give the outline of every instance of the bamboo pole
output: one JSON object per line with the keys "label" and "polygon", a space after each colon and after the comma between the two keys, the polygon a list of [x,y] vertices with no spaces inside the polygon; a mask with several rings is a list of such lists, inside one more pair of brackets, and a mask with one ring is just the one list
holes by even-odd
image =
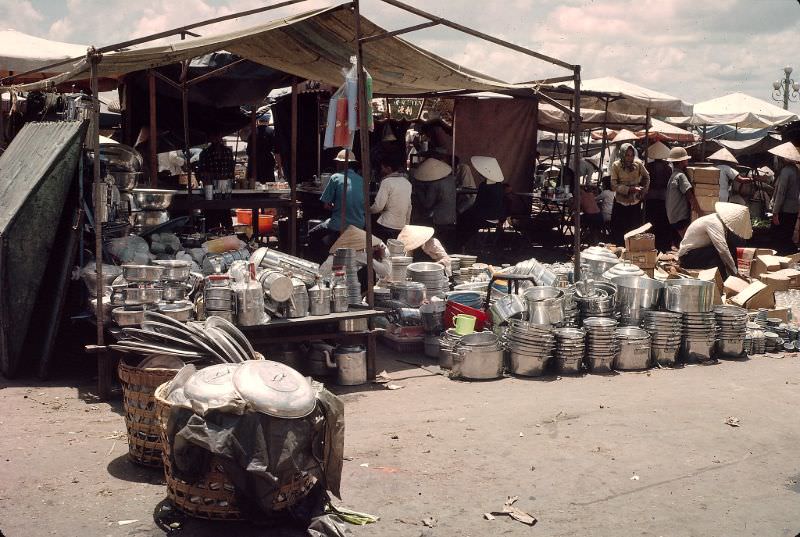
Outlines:
{"label": "bamboo pole", "polygon": [[[293,78],[292,92],[291,97],[291,148],[290,161],[291,169],[290,178],[291,200],[289,219],[289,231],[290,251],[291,255],[296,255],[297,251],[297,159],[298,131],[298,91],[297,86],[298,82],[298,78]],[[259,226],[257,221],[254,226]]]}
{"label": "bamboo pole", "polygon": [[574,195],[573,199],[574,205],[574,281],[580,281],[580,259],[581,237],[580,192],[580,178],[579,174],[580,164],[580,159],[581,105],[581,69],[580,65],[576,65],[574,71],[574,81],[575,85],[574,94],[574,108],[575,112],[574,123],[575,130],[574,165],[575,172],[573,189]]}
{"label": "bamboo pole", "polygon": [[248,143],[248,163],[250,167],[249,184],[250,189],[255,189],[255,184],[258,177],[258,171],[257,164],[258,160],[257,155],[258,148],[257,139],[257,107],[254,103],[251,115],[251,120],[250,125],[251,129],[250,140]]}
{"label": "bamboo pole", "polygon": [[184,62],[182,70],[181,81],[182,113],[182,120],[184,137],[184,148],[183,146],[184,158],[187,169],[187,199],[191,203],[192,195],[192,182],[191,159],[189,136],[189,113],[188,111],[189,87],[187,83],[188,73],[188,62]]}
{"label": "bamboo pole", "polygon": [[148,77],[149,109],[149,141],[150,183],[152,188],[158,188],[158,169],[157,146],[157,124],[156,81],[155,73],[149,70]]}

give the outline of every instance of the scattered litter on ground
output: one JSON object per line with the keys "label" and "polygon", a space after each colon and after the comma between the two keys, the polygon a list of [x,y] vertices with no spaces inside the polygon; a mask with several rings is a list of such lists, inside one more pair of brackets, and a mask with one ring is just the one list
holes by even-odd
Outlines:
{"label": "scattered litter on ground", "polygon": [[732,427],[739,427],[740,425],[740,421],[738,417],[729,416],[725,421],[726,424]]}
{"label": "scattered litter on ground", "polygon": [[377,377],[375,379],[373,382],[377,384],[382,384],[389,383],[392,379],[388,372],[385,370],[375,376]]}
{"label": "scattered litter on ground", "polygon": [[112,445],[107,454],[108,455],[110,456],[113,452],[116,446],[116,441],[115,439]]}
{"label": "scattered litter on ground", "polygon": [[492,517],[497,516],[508,516],[513,519],[529,526],[534,526],[538,521],[536,518],[514,506],[514,505],[518,500],[520,496],[514,496],[507,499],[503,506],[502,511],[484,514],[484,517],[488,520],[494,519],[486,517],[487,514]]}
{"label": "scattered litter on ground", "polygon": [[117,522],[118,525],[121,526],[129,525],[134,523],[138,522],[138,519],[133,519],[131,520],[122,520]]}
{"label": "scattered litter on ground", "polygon": [[630,480],[637,481],[641,480],[640,479],[640,477],[636,474],[635,473],[631,476]]}
{"label": "scattered litter on ground", "polygon": [[343,507],[338,507],[332,504],[327,504],[325,510],[325,511],[334,513],[347,523],[354,525],[359,525],[361,526],[378,522],[381,518],[375,515],[359,512]]}
{"label": "scattered litter on ground", "polygon": [[390,384],[385,384],[386,388],[390,390],[397,390],[405,387],[404,385],[394,384],[388,383]]}
{"label": "scattered litter on ground", "polygon": [[525,436],[523,432],[520,432],[519,435],[519,437],[523,437]]}
{"label": "scattered litter on ground", "polygon": [[495,520],[496,517],[492,515],[493,514],[487,512],[483,515],[486,520]]}
{"label": "scattered litter on ground", "polygon": [[359,467],[363,467],[367,468],[369,467],[369,463],[363,463],[359,465],[361,466]]}
{"label": "scattered litter on ground", "polygon": [[438,522],[434,517],[427,517],[421,520],[422,524],[428,527],[433,528],[437,526]]}
{"label": "scattered litter on ground", "polygon": [[113,440],[126,438],[126,433],[122,431],[114,431],[108,436],[104,437],[104,439],[113,439]]}

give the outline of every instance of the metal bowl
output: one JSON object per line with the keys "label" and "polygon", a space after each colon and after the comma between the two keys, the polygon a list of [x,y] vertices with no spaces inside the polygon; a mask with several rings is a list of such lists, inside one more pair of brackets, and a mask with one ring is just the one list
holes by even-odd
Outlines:
{"label": "metal bowl", "polygon": [[142,175],[142,172],[129,172],[113,171],[109,174],[114,178],[114,185],[121,191],[130,191],[135,189]]}
{"label": "metal bowl", "polygon": [[123,290],[123,301],[126,306],[134,306],[158,303],[162,299],[163,289],[152,287],[128,287]]}
{"label": "metal bowl", "polygon": [[130,224],[136,228],[147,228],[163,224],[169,221],[169,213],[164,210],[145,210],[143,211],[135,211],[130,213],[129,218]]}
{"label": "metal bowl", "polygon": [[184,322],[191,320],[193,315],[193,305],[187,301],[180,301],[173,303],[160,303],[158,306],[158,311],[164,315],[179,321]]}
{"label": "metal bowl", "polygon": [[121,327],[138,326],[144,321],[144,308],[134,308],[117,307],[112,310],[111,315],[115,323]]}
{"label": "metal bowl", "polygon": [[146,189],[136,189],[133,191],[137,204],[144,210],[163,210],[168,209],[171,204],[173,197],[178,191],[170,190]]}
{"label": "metal bowl", "polygon": [[191,264],[189,261],[179,260],[154,260],[152,264],[164,267],[164,271],[161,275],[161,279],[166,281],[183,282],[188,280],[191,269]]}
{"label": "metal bowl", "polygon": [[125,264],[127,265],[122,265],[123,277],[128,283],[154,283],[159,281],[163,271],[163,267],[152,265],[143,265]]}
{"label": "metal bowl", "polygon": [[143,164],[143,159],[140,153],[132,147],[122,144],[100,144],[100,160],[107,165],[108,169],[112,171],[133,172],[141,172]]}
{"label": "metal bowl", "polygon": [[165,302],[175,302],[184,300],[192,288],[186,284],[182,283],[174,284],[164,284],[162,298]]}

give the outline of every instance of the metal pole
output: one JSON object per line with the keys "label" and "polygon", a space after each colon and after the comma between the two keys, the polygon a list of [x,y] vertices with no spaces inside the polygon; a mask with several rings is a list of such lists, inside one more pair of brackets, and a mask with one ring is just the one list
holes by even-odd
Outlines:
{"label": "metal pole", "polygon": [[790,75],[790,71],[785,73],[784,85],[783,106],[784,110],[788,110],[789,106],[789,102],[790,82],[791,84]]}
{"label": "metal pole", "polygon": [[149,104],[149,141],[150,185],[154,188],[158,188],[158,169],[157,146],[157,127],[156,78],[153,71],[148,71],[148,78]]}
{"label": "metal pole", "polygon": [[363,53],[361,39],[361,29],[359,5],[359,0],[354,0],[353,4],[355,17],[356,49],[358,80],[358,96],[359,130],[360,135],[365,219],[367,272],[367,303],[371,308],[374,304],[374,286],[372,228],[370,213],[370,190],[371,172],[370,161],[369,116],[371,112],[371,103],[367,101],[366,82],[366,77],[363,60]]}
{"label": "metal pole", "polygon": [[291,200],[289,219],[289,230],[290,252],[292,255],[296,255],[297,249],[297,195],[296,191],[297,181],[297,156],[298,134],[298,91],[297,89],[298,79],[294,77],[292,81],[291,108],[291,148],[290,161],[291,169],[290,178]]}
{"label": "metal pole", "polygon": [[580,164],[581,101],[581,93],[580,89],[581,79],[581,65],[576,65],[574,69],[574,108],[575,112],[574,125],[575,129],[574,166],[575,171],[574,176],[573,196],[574,224],[574,281],[580,280],[580,260],[581,238],[580,197],[580,178],[579,174]]}
{"label": "metal pole", "polygon": [[705,162],[706,149],[707,127],[706,125],[703,125],[702,135],[701,146],[701,156],[700,160]]}
{"label": "metal pole", "polygon": [[647,163],[647,153],[649,146],[649,137],[650,115],[650,111],[649,106],[646,110],[646,115],[645,136],[643,162]]}
{"label": "metal pole", "polygon": [[251,189],[255,189],[255,184],[258,177],[257,161],[258,163],[257,154],[258,149],[257,138],[257,107],[254,103],[251,115],[251,130],[250,141],[248,144],[248,163],[250,166],[250,177],[249,186]]}
{"label": "metal pole", "polygon": [[183,149],[185,162],[187,169],[187,200],[191,203],[192,195],[192,182],[191,159],[189,136],[189,128],[188,97],[189,87],[187,83],[188,71],[188,62],[184,62],[181,80],[182,112],[182,116],[184,136],[184,145]]}

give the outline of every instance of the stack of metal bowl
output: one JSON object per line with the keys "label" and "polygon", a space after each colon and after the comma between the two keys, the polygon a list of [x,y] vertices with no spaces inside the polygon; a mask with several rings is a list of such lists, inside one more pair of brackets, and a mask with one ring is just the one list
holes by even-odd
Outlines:
{"label": "stack of metal bowl", "polygon": [[459,259],[460,263],[460,269],[467,269],[471,267],[475,264],[477,260],[477,256],[472,255],[460,254],[453,254],[449,257]]}
{"label": "stack of metal bowl", "polygon": [[610,318],[614,317],[614,295],[609,295],[608,290],[599,286],[581,291],[579,287],[575,294],[575,300],[577,304],[579,313],[579,318],[581,322],[590,317],[605,317]]}
{"label": "stack of metal bowl", "polygon": [[584,320],[583,325],[587,335],[586,342],[586,363],[589,370],[596,373],[603,372],[610,372],[613,366],[614,357],[617,352],[617,346],[615,332],[617,321],[613,319],[601,317],[591,317]]}
{"label": "stack of metal bowl", "polygon": [[674,365],[681,347],[682,335],[682,315],[678,313],[658,311],[647,311],[645,314],[643,327],[651,336],[651,356],[654,363],[663,366],[670,366]]}
{"label": "stack of metal bowl", "polygon": [[624,326],[638,326],[644,319],[645,312],[658,308],[664,287],[662,282],[643,276],[617,276],[611,280],[617,287],[615,299],[615,310],[619,314],[620,324]]}
{"label": "stack of metal bowl", "polygon": [[716,324],[714,312],[683,313],[683,334],[681,356],[685,362],[704,362],[712,359],[714,352],[716,336]]}
{"label": "stack of metal bowl", "polygon": [[556,339],[556,347],[555,356],[557,369],[560,374],[575,374],[580,373],[585,351],[585,338],[586,334],[584,330],[573,328],[558,328],[553,331]]}
{"label": "stack of metal bowl", "polygon": [[616,335],[618,343],[618,351],[614,363],[614,368],[620,370],[639,370],[646,369],[650,366],[651,360],[651,339],[650,335],[647,331],[633,327],[624,327],[616,330]]}
{"label": "stack of metal bowl", "polygon": [[334,252],[333,267],[342,267],[345,271],[346,280],[348,291],[348,304],[361,304],[361,286],[358,277],[358,268],[355,256],[355,250],[348,248],[339,248]]}
{"label": "stack of metal bowl", "polygon": [[772,331],[764,331],[765,347],[765,353],[771,353],[781,351],[783,347],[783,341],[777,333]]}
{"label": "stack of metal bowl", "polygon": [[453,353],[453,365],[451,374],[452,378],[461,378],[469,380],[482,380],[498,378],[502,376],[504,367],[504,351],[500,340],[494,333],[486,331],[463,335],[454,348]]}
{"label": "stack of metal bowl", "polygon": [[747,310],[739,307],[726,305],[714,307],[714,313],[716,322],[717,356],[725,358],[738,358],[744,353],[744,340],[747,330]]}
{"label": "stack of metal bowl", "polygon": [[444,267],[438,263],[426,262],[420,262],[418,263],[411,263],[407,268],[407,275],[413,281],[425,284],[427,292],[427,296],[429,299],[435,296],[441,296],[449,290],[449,283],[444,271]]}
{"label": "stack of metal bowl", "polygon": [[458,270],[460,274],[461,266],[461,258],[451,256],[450,259],[450,266],[451,272],[455,274]]}
{"label": "stack of metal bowl", "polygon": [[444,369],[452,369],[453,363],[453,351],[456,345],[461,339],[462,335],[457,333],[454,328],[450,328],[442,333],[439,339],[439,366]]}
{"label": "stack of metal bowl", "polygon": [[564,291],[553,287],[540,286],[530,288],[525,291],[524,296],[527,306],[527,317],[528,321],[534,324],[550,326],[561,326],[564,321]]}
{"label": "stack of metal bowl", "polygon": [[555,346],[555,338],[549,327],[514,319],[510,319],[505,335],[505,343],[510,355],[510,372],[515,375],[526,376],[541,376],[553,354]]}
{"label": "stack of metal bowl", "polygon": [[397,282],[407,281],[407,269],[414,259],[412,257],[404,256],[392,256],[390,259],[391,270],[390,277],[390,281]]}

